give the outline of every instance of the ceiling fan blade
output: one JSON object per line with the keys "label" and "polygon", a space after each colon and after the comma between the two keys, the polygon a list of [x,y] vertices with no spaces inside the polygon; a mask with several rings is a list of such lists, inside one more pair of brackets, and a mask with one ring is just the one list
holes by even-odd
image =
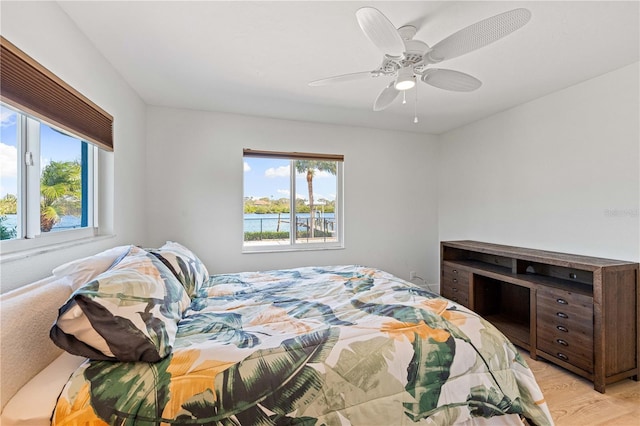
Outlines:
{"label": "ceiling fan blade", "polygon": [[386,16],[376,9],[371,7],[364,7],[357,10],[356,14],[357,20],[362,30],[367,37],[382,53],[392,57],[400,57],[403,55],[405,48],[403,40],[395,27]]}
{"label": "ceiling fan blade", "polygon": [[393,80],[388,86],[383,89],[375,100],[373,110],[376,111],[380,111],[386,109],[393,101],[399,93],[399,91],[395,89]]}
{"label": "ceiling fan blade", "polygon": [[483,20],[460,30],[434,45],[432,49],[427,55],[430,62],[435,63],[445,60],[454,58],[485,46],[504,37],[525,25],[531,19],[531,13],[528,9],[518,8]]}
{"label": "ceiling fan blade", "polygon": [[462,92],[469,92],[478,89],[482,84],[482,82],[473,76],[457,71],[446,69],[427,69],[421,78],[423,82],[438,88],[446,90]]}
{"label": "ceiling fan blade", "polygon": [[341,75],[331,77],[323,79],[313,81],[308,83],[309,86],[322,86],[335,83],[357,80],[369,77],[372,77],[376,75],[375,73],[370,71],[364,72],[359,72]]}

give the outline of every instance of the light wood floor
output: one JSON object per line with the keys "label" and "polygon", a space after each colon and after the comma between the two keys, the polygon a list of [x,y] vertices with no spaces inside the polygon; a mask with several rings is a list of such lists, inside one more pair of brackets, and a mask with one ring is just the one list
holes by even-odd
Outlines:
{"label": "light wood floor", "polygon": [[535,361],[529,357],[528,351],[520,351],[534,374],[541,388],[550,409],[553,418],[557,426],[640,426],[640,383],[627,379],[611,385],[607,385],[605,394],[601,394],[593,389],[592,383],[574,374],[543,360]]}

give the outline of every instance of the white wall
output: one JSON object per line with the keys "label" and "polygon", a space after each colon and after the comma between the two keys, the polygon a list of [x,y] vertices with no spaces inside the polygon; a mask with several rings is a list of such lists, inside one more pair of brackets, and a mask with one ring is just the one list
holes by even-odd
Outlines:
{"label": "white wall", "polygon": [[[77,257],[93,254],[106,248],[127,243],[156,246],[168,239],[180,241],[198,253],[213,273],[291,267],[303,265],[360,263],[379,267],[406,278],[411,269],[431,283],[438,282],[438,240],[470,239],[639,261],[639,139],[638,63],[436,137],[407,133],[269,119],[218,113],[147,107],[54,2],[2,2],[1,34],[114,116],[115,153],[103,155],[100,166],[107,185],[99,200],[108,213],[101,218],[101,230],[116,236],[34,255],[19,260],[1,261],[0,284],[3,292],[48,275],[53,267]],[[340,153],[345,154],[346,246],[344,250],[264,254],[242,254],[242,152],[243,148]]]}
{"label": "white wall", "polygon": [[[282,268],[310,265],[347,264],[354,263],[375,266],[406,278],[411,269],[431,283],[438,283],[437,198],[437,138],[418,134],[280,120],[219,113],[149,107],[147,118],[148,149],[147,178],[148,231],[151,245],[160,245],[167,239],[173,239],[191,247],[213,273]],[[344,154],[345,249],[305,252],[241,254],[243,227],[243,148]]]}
{"label": "white wall", "polygon": [[640,261],[639,172],[640,118],[639,101],[639,67],[637,63],[544,97],[442,135],[440,143],[439,232],[441,240],[468,239],[634,261]]}
{"label": "white wall", "polygon": [[99,202],[106,212],[100,218],[101,232],[116,235],[111,238],[102,238],[85,244],[56,249],[43,253],[39,251],[19,260],[2,259],[0,266],[1,291],[3,292],[49,275],[53,267],[72,259],[96,253],[106,248],[127,243],[143,244],[145,235],[146,211],[144,203],[145,153],[145,104],[93,46],[55,2],[2,2],[2,12],[0,26],[2,35],[98,105],[114,116],[114,136],[115,152],[102,154],[99,166],[104,185]]}

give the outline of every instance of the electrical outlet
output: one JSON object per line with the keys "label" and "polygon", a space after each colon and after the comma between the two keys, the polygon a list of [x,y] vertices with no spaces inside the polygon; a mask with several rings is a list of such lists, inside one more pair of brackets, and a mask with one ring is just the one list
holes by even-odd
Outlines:
{"label": "electrical outlet", "polygon": [[410,271],[409,274],[409,280],[412,281],[416,278],[416,272],[414,271]]}

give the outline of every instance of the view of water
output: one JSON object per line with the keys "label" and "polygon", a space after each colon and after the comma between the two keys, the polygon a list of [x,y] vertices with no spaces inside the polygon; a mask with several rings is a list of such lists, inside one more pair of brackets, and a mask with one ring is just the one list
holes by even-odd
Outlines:
{"label": "view of water", "polygon": [[[244,214],[244,232],[276,231],[278,228],[278,214]],[[280,225],[279,230],[288,232],[290,229],[290,214],[286,213],[280,214]],[[334,213],[325,213],[321,215],[316,214],[316,219],[326,219],[332,222],[336,221]],[[297,215],[299,221],[304,221],[310,217],[310,213],[302,213]],[[304,228],[299,227],[301,231]]]}
{"label": "view of water", "polygon": [[[57,231],[78,228],[80,227],[81,219],[80,217],[72,216],[61,216],[61,221],[52,228],[51,232]],[[6,216],[7,220],[3,222],[4,226],[8,228],[12,227],[15,229],[17,226],[17,215],[8,214]]]}
{"label": "view of water", "polygon": [[[278,214],[244,214],[244,232],[276,231],[278,228]],[[76,228],[80,228],[80,217],[70,216],[62,216],[61,221],[52,228],[52,232],[57,231]],[[290,214],[281,214],[279,230],[287,233],[290,229]],[[5,215],[8,219],[3,223],[7,227],[11,227],[15,228],[17,225],[17,215]],[[316,215],[316,219],[325,219],[331,222],[335,222],[335,217],[334,213],[323,213],[325,214]],[[309,213],[302,213],[297,215],[299,221],[305,221],[310,217]],[[302,231],[305,227],[299,227]]]}

